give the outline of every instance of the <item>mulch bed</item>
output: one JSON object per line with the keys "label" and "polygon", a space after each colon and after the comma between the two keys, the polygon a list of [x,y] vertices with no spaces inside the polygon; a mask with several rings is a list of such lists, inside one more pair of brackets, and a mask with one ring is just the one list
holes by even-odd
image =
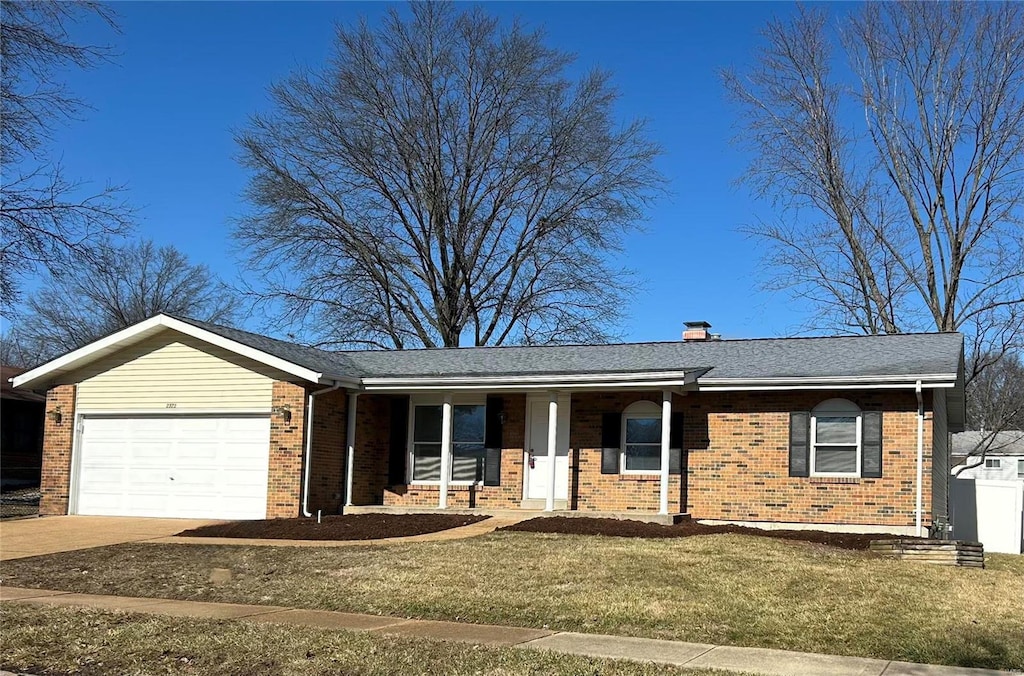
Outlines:
{"label": "mulch bed", "polygon": [[667,525],[629,520],[582,517],[538,517],[499,529],[503,531],[592,535],[639,538],[673,538],[730,533],[789,540],[806,541],[851,550],[867,550],[872,540],[893,537],[886,534],[857,534],[804,530],[768,530],[732,525],[707,525],[690,520],[674,525]]}
{"label": "mulch bed", "polygon": [[442,531],[479,522],[490,517],[477,515],[437,514],[357,514],[351,515],[323,517],[320,524],[315,518],[298,518],[240,521],[209,525],[180,532],[176,536],[309,540],[369,540],[417,535]]}

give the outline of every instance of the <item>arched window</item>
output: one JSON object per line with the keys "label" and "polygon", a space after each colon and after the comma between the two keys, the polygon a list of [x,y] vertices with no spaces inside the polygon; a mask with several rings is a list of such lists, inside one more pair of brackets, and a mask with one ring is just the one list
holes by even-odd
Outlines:
{"label": "arched window", "polygon": [[622,453],[621,464],[622,474],[659,474],[661,467],[662,412],[660,405],[651,401],[636,401],[625,409],[622,416],[621,445]]}
{"label": "arched window", "polygon": [[861,476],[862,410],[850,400],[836,398],[824,401],[814,408],[811,415],[811,435],[810,472],[812,476]]}

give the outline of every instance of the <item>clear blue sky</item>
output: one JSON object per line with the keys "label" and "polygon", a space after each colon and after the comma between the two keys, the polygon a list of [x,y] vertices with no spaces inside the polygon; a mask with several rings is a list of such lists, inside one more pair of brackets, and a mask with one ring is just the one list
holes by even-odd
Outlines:
{"label": "clear blue sky", "polygon": [[[739,227],[771,214],[769,205],[755,202],[737,182],[747,159],[731,142],[736,111],[725,99],[717,70],[747,63],[760,41],[759,30],[771,16],[784,16],[795,10],[791,3],[489,3],[487,10],[504,18],[518,16],[530,25],[545,28],[550,46],[577,53],[579,69],[600,66],[612,70],[621,93],[622,117],[644,116],[650,120],[652,136],[666,149],[659,166],[669,180],[672,194],[651,211],[645,233],[629,242],[624,263],[639,272],[644,282],[623,331],[628,340],[677,340],[685,320],[709,320],[726,338],[792,334],[806,311],[783,296],[761,292],[758,245],[737,231]],[[117,36],[94,26],[81,26],[80,39],[112,44],[119,54],[112,64],[68,76],[68,84],[94,108],[58,135],[56,147],[71,175],[129,185],[128,197],[140,210],[140,234],[178,247],[230,281],[237,278],[237,255],[230,241],[230,219],[245,208],[240,196],[247,176],[237,163],[232,131],[242,127],[250,114],[267,106],[266,87],[300,65],[320,66],[331,52],[334,24],[354,22],[363,14],[373,23],[387,8],[386,4],[270,2],[115,3],[123,32]]]}

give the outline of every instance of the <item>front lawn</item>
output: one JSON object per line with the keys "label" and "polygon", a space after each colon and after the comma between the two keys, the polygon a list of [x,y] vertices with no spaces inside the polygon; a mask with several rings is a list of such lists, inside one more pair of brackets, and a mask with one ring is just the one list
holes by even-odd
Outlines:
{"label": "front lawn", "polygon": [[[987,570],[941,567],[878,558],[867,552],[854,552],[813,544],[731,534],[657,540],[503,532],[466,540],[333,549],[151,544],[122,545],[0,563],[3,584],[96,593],[269,604],[660,638],[994,668],[1024,668],[1024,567],[1019,556],[989,557]],[[233,580],[219,586],[208,583],[212,568],[230,568]]]}
{"label": "front lawn", "polygon": [[247,622],[242,620],[223,621],[175,618],[56,607],[2,604],[0,610],[4,632],[0,653],[0,668],[21,672],[83,674],[128,674],[281,675],[356,674],[362,676],[390,676],[398,672],[431,676],[466,676],[483,674],[520,675],[563,674],[574,676],[714,676],[718,671],[686,669],[564,655],[521,649],[483,647],[437,641]]}

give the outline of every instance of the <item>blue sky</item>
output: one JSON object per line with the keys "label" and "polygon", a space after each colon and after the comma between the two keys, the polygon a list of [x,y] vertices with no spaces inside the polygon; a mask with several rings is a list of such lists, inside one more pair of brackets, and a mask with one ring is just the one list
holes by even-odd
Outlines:
{"label": "blue sky", "polygon": [[[685,320],[708,320],[726,337],[776,336],[793,333],[806,311],[782,295],[762,292],[757,243],[738,232],[739,227],[771,216],[770,205],[755,201],[737,182],[747,159],[731,141],[736,111],[725,99],[718,69],[748,63],[760,40],[759,31],[771,16],[786,16],[795,8],[789,3],[513,3],[487,4],[490,13],[546,29],[549,45],[578,54],[578,69],[600,66],[613,71],[623,117],[648,117],[652,137],[666,149],[660,165],[673,193],[651,210],[645,233],[628,242],[624,263],[638,272],[643,281],[622,331],[628,340],[677,340]],[[389,7],[384,3],[209,2],[115,4],[123,32],[117,36],[94,25],[80,26],[79,39],[112,44],[118,54],[113,63],[90,71],[68,74],[67,83],[94,108],[58,134],[55,146],[71,176],[128,184],[128,197],[139,209],[139,232],[161,243],[172,243],[231,282],[236,279],[239,256],[230,243],[230,219],[246,208],[240,197],[247,176],[237,163],[232,131],[243,127],[249,115],[267,106],[266,87],[300,65],[320,66],[331,52],[334,24],[355,22],[361,14],[373,22]]]}

